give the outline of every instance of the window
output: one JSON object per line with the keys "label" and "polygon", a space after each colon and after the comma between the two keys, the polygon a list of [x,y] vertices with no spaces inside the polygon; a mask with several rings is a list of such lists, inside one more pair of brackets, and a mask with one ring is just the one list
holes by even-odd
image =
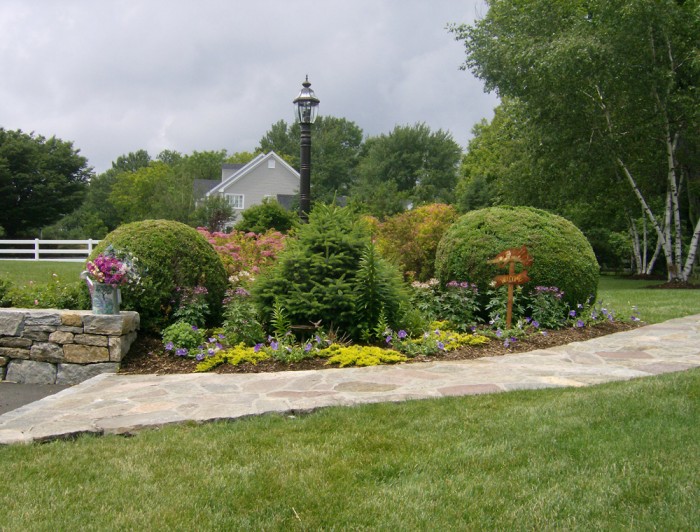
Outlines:
{"label": "window", "polygon": [[244,194],[224,194],[227,200],[233,209],[244,209]]}
{"label": "window", "polygon": [[272,158],[268,160],[268,168],[270,169],[274,169],[276,166],[276,161]]}

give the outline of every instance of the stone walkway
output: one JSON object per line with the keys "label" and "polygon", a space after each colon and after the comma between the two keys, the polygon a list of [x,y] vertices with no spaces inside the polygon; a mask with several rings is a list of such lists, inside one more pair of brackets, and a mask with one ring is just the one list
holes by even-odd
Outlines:
{"label": "stone walkway", "polygon": [[95,377],[78,385],[0,416],[0,444],[25,443],[68,437],[83,433],[108,434],[127,434],[141,429],[192,420],[198,422],[235,418],[272,412],[289,413],[314,410],[322,407],[476,394],[551,387],[578,387],[690,369],[700,367],[700,314],[590,340],[532,352],[476,360],[409,364],[363,368],[253,374],[116,375],[106,374]]}

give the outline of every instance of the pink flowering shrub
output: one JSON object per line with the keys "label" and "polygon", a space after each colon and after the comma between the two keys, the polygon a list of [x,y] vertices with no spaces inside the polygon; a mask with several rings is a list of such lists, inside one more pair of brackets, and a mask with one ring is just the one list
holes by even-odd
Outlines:
{"label": "pink flowering shrub", "polygon": [[231,283],[235,285],[244,284],[252,280],[260,271],[274,262],[279,254],[284,249],[287,236],[277,231],[271,230],[264,233],[243,232],[234,230],[230,233],[210,232],[204,228],[197,228],[198,232],[205,237],[214,248],[224,264]]}

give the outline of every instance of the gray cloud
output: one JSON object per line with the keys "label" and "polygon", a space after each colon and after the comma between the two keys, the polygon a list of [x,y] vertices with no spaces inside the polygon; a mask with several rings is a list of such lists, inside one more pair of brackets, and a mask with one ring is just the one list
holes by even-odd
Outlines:
{"label": "gray cloud", "polygon": [[486,9],[480,0],[392,0],[316,1],[132,0],[112,1],[80,0],[44,1],[4,0],[0,6],[0,125],[73,141],[98,172],[107,169],[117,156],[142,148],[154,155],[166,148],[181,151],[227,149],[229,153],[254,149],[262,135],[278,119],[293,120],[292,102],[306,73],[321,102],[321,113],[353,120],[370,136],[390,132],[396,124],[427,123],[431,128],[448,130],[464,146],[476,121],[491,117],[498,98],[483,93],[482,84],[458,66],[465,60],[462,46],[444,29],[448,22],[470,22]]}

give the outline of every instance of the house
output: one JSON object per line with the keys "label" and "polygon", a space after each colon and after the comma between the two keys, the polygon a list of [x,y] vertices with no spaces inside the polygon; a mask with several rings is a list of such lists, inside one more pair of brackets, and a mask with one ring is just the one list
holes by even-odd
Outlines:
{"label": "house", "polygon": [[224,196],[229,202],[237,215],[247,208],[261,203],[266,198],[274,198],[285,207],[290,208],[293,200],[299,193],[300,174],[273,151],[266,154],[261,154],[246,164],[223,164],[221,181],[199,180],[195,181],[195,192],[199,197],[203,196],[208,197],[215,195]]}

